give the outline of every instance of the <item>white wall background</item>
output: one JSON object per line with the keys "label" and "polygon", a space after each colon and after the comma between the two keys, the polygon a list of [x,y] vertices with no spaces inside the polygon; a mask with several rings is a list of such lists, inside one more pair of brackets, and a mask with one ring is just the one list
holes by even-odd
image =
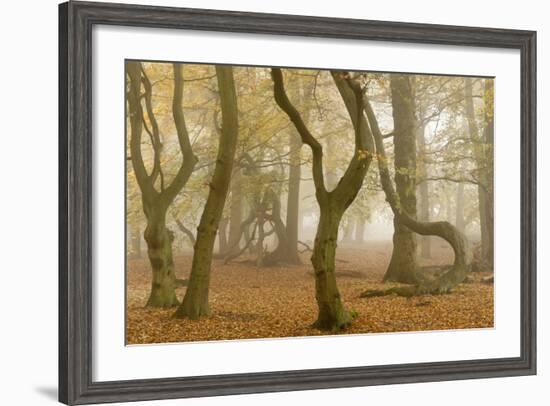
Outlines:
{"label": "white wall background", "polygon": [[[2,9],[0,79],[0,254],[0,370],[1,377],[0,405],[55,405],[57,378],[57,0],[28,0],[6,3]],[[547,75],[550,70],[550,25],[544,1],[526,0],[508,6],[506,2],[463,0],[445,3],[435,0],[387,0],[381,3],[357,2],[324,2],[317,0],[146,0],[133,3],[341,17],[538,30],[538,148],[539,208],[550,205],[550,187],[545,179],[549,171],[550,163],[542,158],[550,153],[550,142],[545,135],[550,122],[545,116],[550,104],[550,92]],[[511,378],[345,389],[149,402],[143,405],[209,405],[351,404],[373,404],[446,405],[483,404],[514,405],[518,404],[547,405],[550,391],[550,353],[545,345],[548,340],[550,295],[544,293],[550,286],[547,270],[550,264],[549,214],[538,210],[539,316],[539,374],[535,377]]]}

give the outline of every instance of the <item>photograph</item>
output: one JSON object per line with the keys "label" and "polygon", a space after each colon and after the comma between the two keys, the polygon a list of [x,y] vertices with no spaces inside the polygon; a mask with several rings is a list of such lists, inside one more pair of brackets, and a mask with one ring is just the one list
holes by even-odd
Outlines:
{"label": "photograph", "polygon": [[407,72],[365,71],[278,66],[256,66],[128,59],[124,63],[125,143],[125,205],[126,255],[125,282],[125,345],[341,335],[495,328],[494,281],[500,270],[494,269],[494,77]]}
{"label": "photograph", "polygon": [[0,405],[271,406],[397,405],[412,406],[541,406],[549,396],[550,354],[543,345],[550,340],[549,243],[550,160],[543,157],[550,149],[550,79],[550,25],[544,2],[527,0],[512,8],[506,2],[466,0],[443,5],[437,0],[338,3],[315,0],[34,0],[5,3],[3,10],[2,160],[3,266],[1,371],[4,381]]}

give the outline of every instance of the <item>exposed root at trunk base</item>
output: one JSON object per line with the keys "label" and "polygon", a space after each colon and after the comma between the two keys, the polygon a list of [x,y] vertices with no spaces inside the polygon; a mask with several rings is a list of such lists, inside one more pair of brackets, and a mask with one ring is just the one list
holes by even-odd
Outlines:
{"label": "exposed root at trunk base", "polygon": [[409,286],[397,287],[375,291],[368,291],[363,293],[360,297],[365,297],[382,296],[394,294],[401,296],[408,297],[420,295],[433,295],[450,293],[454,287],[463,282],[471,269],[471,262],[472,256],[468,240],[464,235],[448,222],[419,222],[413,219],[406,213],[398,210],[393,207],[396,218],[403,224],[418,234],[439,236],[447,241],[453,249],[455,258],[452,266],[438,276],[429,279],[417,272],[416,274],[420,277],[418,282]]}
{"label": "exposed root at trunk base", "polygon": [[361,298],[379,297],[383,296],[394,295],[405,297],[410,297],[424,295],[437,295],[450,293],[457,286],[465,281],[468,271],[468,266],[461,264],[456,264],[448,270],[434,279],[428,279],[424,276],[421,278],[426,278],[423,282],[413,285],[398,286],[385,289],[369,289],[360,294]]}
{"label": "exposed root at trunk base", "polygon": [[176,311],[172,317],[178,319],[182,319],[187,318],[193,320],[197,320],[203,317],[210,315],[210,310],[208,305],[196,306],[189,306],[181,305]]}
{"label": "exposed root at trunk base", "polygon": [[332,318],[321,318],[321,315],[312,325],[312,327],[320,330],[325,331],[338,332],[344,330],[351,325],[353,319],[355,315],[350,312],[343,310],[336,319],[331,317]]}
{"label": "exposed root at trunk base", "polygon": [[372,130],[378,156],[378,164],[381,184],[388,202],[394,215],[395,223],[406,227],[412,231],[423,236],[436,236],[440,237],[450,244],[454,252],[454,262],[452,267],[440,276],[433,280],[419,283],[409,286],[390,288],[385,290],[364,292],[361,297],[383,296],[393,294],[407,297],[426,294],[442,294],[449,293],[454,287],[462,282],[471,269],[472,255],[470,244],[465,235],[454,226],[447,221],[425,222],[417,221],[403,209],[399,196],[395,190],[388,167],[382,135],[374,112],[367,97],[365,95],[365,112]]}
{"label": "exposed root at trunk base", "polygon": [[406,272],[398,274],[386,272],[382,282],[391,282],[416,285],[422,283],[424,280],[423,276],[416,272]]}
{"label": "exposed root at trunk base", "polygon": [[152,293],[147,302],[145,307],[150,308],[169,308],[178,306],[180,304],[175,294],[171,294],[168,296],[160,294],[159,295]]}

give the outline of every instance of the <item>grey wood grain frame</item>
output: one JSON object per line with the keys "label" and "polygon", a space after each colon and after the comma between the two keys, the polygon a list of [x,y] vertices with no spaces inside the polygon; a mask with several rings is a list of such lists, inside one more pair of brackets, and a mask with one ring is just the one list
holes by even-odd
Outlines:
{"label": "grey wood grain frame", "polygon": [[[68,404],[81,404],[300,390],[525,375],[536,374],[536,32],[528,31],[297,16],[81,2],[70,2],[59,5],[59,401]],[[122,381],[96,382],[92,380],[92,172],[92,27],[97,24],[125,26],[199,30],[401,42],[518,49],[521,54],[521,338],[521,356],[509,358],[324,369]]]}

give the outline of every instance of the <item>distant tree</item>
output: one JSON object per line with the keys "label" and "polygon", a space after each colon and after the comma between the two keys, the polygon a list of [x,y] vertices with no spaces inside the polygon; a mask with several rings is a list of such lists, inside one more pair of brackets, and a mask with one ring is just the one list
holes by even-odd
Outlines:
{"label": "distant tree", "polygon": [[[417,216],[418,220],[426,222],[430,220],[431,207],[430,200],[429,183],[426,181],[418,182],[428,177],[428,169],[425,161],[426,155],[426,124],[424,120],[424,110],[422,103],[418,103],[416,109],[419,117],[417,125],[416,147],[417,151]],[[424,258],[431,258],[431,241],[429,237],[421,236],[420,239],[420,255]]]}
{"label": "distant tree", "polygon": [[477,181],[478,192],[482,258],[485,263],[481,268],[492,270],[493,266],[494,225],[493,212],[494,203],[493,190],[493,140],[494,136],[493,107],[493,81],[489,79],[485,80],[485,85],[482,89],[483,93],[483,130],[480,132],[474,104],[473,87],[473,83],[471,78],[465,78],[464,96],[465,104],[466,116],[468,123],[471,140],[474,146],[474,151],[477,165],[475,177]]}

